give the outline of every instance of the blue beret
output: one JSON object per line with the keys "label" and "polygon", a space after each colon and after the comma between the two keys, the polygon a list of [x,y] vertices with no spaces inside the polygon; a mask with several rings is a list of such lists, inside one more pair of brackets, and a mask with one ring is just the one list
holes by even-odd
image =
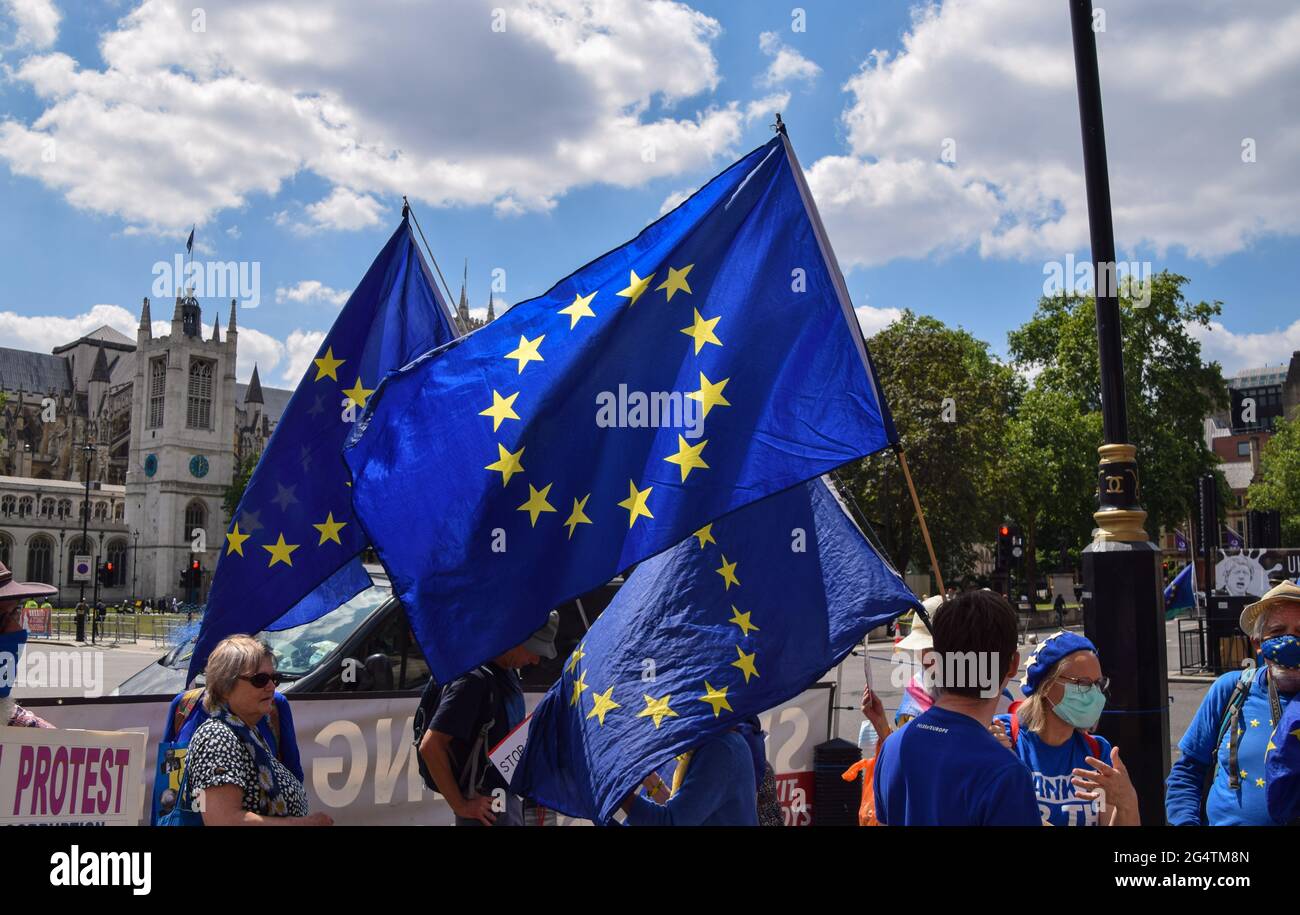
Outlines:
{"label": "blue beret", "polygon": [[1096,653],[1095,645],[1086,637],[1067,630],[1062,630],[1041,641],[1030,656],[1026,665],[1026,672],[1021,682],[1023,695],[1030,696],[1035,692],[1049,671],[1061,660],[1070,654],[1083,650]]}

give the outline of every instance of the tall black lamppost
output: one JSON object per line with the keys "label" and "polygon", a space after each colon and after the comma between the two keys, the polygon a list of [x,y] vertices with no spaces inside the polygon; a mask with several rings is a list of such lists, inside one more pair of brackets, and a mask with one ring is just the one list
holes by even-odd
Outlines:
{"label": "tall black lamppost", "polygon": [[[86,549],[89,545],[88,534],[88,525],[90,514],[90,508],[89,499],[91,482],[90,478],[91,464],[91,459],[95,451],[95,446],[88,441],[83,446],[83,452],[85,456],[85,468],[84,472],[85,492],[82,510],[83,522],[82,548]],[[83,579],[80,583],[79,601],[84,602],[85,582]]]}
{"label": "tall black lamppost", "polygon": [[138,546],[139,530],[132,532],[133,539],[132,556],[131,564],[132,570],[131,607],[134,609],[136,601],[136,563],[138,555]]}
{"label": "tall black lamppost", "polygon": [[1097,646],[1112,687],[1099,730],[1120,748],[1140,802],[1143,825],[1164,824],[1164,782],[1170,766],[1166,645],[1159,551],[1145,530],[1146,512],[1141,508],[1136,448],[1129,443],[1113,231],[1097,54],[1091,0],[1069,0],[1081,124],[1095,294],[1104,436],[1098,477],[1099,503],[1093,540],[1082,553],[1085,633]]}

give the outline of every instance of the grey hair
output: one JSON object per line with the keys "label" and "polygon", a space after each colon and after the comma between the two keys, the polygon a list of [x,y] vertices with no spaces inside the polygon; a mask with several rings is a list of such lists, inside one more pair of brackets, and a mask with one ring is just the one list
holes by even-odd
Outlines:
{"label": "grey hair", "polygon": [[222,640],[210,654],[204,671],[206,687],[203,700],[205,709],[210,713],[215,713],[225,703],[240,677],[253,674],[264,658],[274,659],[273,652],[266,643],[247,635],[234,635]]}
{"label": "grey hair", "polygon": [[1264,631],[1267,625],[1268,619],[1272,611],[1275,607],[1266,606],[1256,617],[1252,627],[1251,637],[1258,641],[1262,641]]}

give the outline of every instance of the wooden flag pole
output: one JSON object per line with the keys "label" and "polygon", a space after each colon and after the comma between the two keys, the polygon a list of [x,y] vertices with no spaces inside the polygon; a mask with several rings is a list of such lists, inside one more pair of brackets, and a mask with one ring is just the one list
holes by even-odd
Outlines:
{"label": "wooden flag pole", "polygon": [[904,452],[900,445],[896,444],[894,449],[899,459],[901,468],[909,491],[927,550],[933,571],[938,587],[938,595],[943,596],[946,592],[945,586],[916,489],[912,480]]}

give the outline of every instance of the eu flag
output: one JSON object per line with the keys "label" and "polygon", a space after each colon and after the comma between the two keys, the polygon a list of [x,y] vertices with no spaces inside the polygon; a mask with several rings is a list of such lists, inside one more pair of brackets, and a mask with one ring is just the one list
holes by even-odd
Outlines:
{"label": "eu flag", "polygon": [[630,242],[598,258],[536,298],[517,305],[492,324],[386,377],[344,453],[353,474],[353,505],[408,612],[435,677],[444,682],[525,640],[552,607],[608,581],[627,566],[667,549],[712,519],[891,444],[893,426],[875,384],[854,314],[787,143],[781,135],[740,160]]}
{"label": "eu flag", "polygon": [[341,311],[287,405],[235,511],[214,578],[189,674],[201,671],[212,648],[225,636],[309,622],[371,585],[360,558],[367,541],[351,510],[348,470],[339,456],[344,442],[384,373],[456,337],[445,301],[436,290],[405,216]]}
{"label": "eu flag", "polygon": [[1195,608],[1196,604],[1193,576],[1194,563],[1188,563],[1169,584],[1164,591],[1164,601],[1167,620],[1171,618],[1182,610]]}
{"label": "eu flag", "polygon": [[900,577],[872,548],[826,484],[820,479],[801,484],[713,522],[674,548],[638,566],[569,658],[562,675],[533,714],[524,756],[512,787],[546,807],[601,823],[607,822],[624,796],[652,770],[737,723],[795,697],[836,664],[872,629],[919,605]]}

